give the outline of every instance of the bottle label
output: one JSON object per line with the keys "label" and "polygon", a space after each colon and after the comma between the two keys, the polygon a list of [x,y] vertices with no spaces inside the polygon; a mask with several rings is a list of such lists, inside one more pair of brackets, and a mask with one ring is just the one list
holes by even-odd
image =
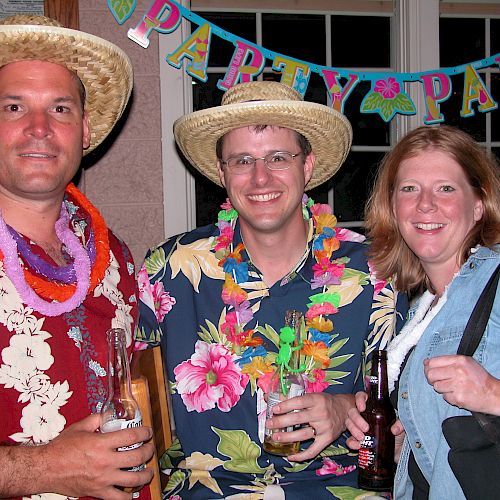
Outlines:
{"label": "bottle label", "polygon": [[[266,414],[266,418],[268,419],[272,418],[273,414],[272,408],[277,404],[284,400],[284,395],[279,393],[270,393],[268,397]],[[301,396],[304,392],[304,388],[297,384],[291,384],[286,399],[290,399],[297,396]],[[292,426],[282,429],[285,432],[290,432],[294,430],[294,426]],[[273,431],[269,429],[266,429],[266,434],[272,434]],[[297,409],[293,411],[298,411]]]}
{"label": "bottle label", "polygon": [[[139,410],[137,410],[134,419],[129,420],[123,419],[117,419],[108,421],[101,425],[101,432],[105,433],[110,432],[118,431],[124,429],[139,427],[143,425],[142,416]],[[117,451],[123,451],[132,450],[137,448],[141,446],[144,442],[139,442],[131,445],[118,448]],[[140,465],[129,468],[122,470],[133,471],[139,471],[145,469],[145,463]]]}
{"label": "bottle label", "polygon": [[364,469],[369,469],[375,464],[376,456],[376,441],[375,437],[366,434],[361,442],[359,451],[358,456],[358,462],[359,468]]}

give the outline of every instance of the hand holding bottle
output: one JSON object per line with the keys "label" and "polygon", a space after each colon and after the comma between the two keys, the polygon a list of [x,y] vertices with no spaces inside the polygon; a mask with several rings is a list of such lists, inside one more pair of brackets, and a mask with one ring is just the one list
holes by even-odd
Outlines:
{"label": "hand holding bottle", "polygon": [[[146,462],[153,455],[153,444],[147,441],[151,438],[152,432],[150,428],[143,427],[105,434],[98,433],[101,418],[100,414],[92,414],[64,429],[59,436],[45,445],[34,447],[32,451],[40,455],[36,462],[41,468],[36,480],[42,491],[53,491],[69,497],[86,497],[105,498],[109,500],[126,500],[131,498],[131,494],[120,490],[115,485],[132,488],[144,486],[152,479],[152,472],[149,468],[138,472],[130,472],[122,469]],[[118,453],[116,449],[143,441],[144,445],[130,451]]]}
{"label": "hand holding bottle", "polygon": [[[101,410],[101,420],[100,429],[101,433],[114,433],[126,430],[131,430],[142,427],[142,416],[139,406],[132,393],[129,363],[126,348],[124,330],[115,328],[107,331],[108,349],[108,396]],[[144,442],[133,441],[115,448],[120,452],[129,452],[142,446]],[[140,463],[133,463],[122,469],[130,473],[145,470],[145,462]],[[133,488],[125,491],[134,491],[134,498],[138,498],[139,494]],[[133,431],[128,433],[132,435]]]}

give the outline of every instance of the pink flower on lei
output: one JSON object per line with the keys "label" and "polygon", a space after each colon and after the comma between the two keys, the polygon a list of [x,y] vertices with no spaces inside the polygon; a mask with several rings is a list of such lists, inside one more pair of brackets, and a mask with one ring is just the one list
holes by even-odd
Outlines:
{"label": "pink flower on lei", "polygon": [[346,467],[343,467],[338,463],[330,458],[326,457],[323,460],[323,466],[319,469],[316,470],[316,475],[321,476],[332,474],[336,476],[344,475],[353,471],[357,468],[354,464]]}
{"label": "pink flower on lei", "polygon": [[384,289],[388,281],[384,280],[377,279],[376,274],[376,272],[371,262],[369,260],[368,264],[370,275],[370,282],[374,287],[374,297],[378,295],[382,289]]}
{"label": "pink flower on lei", "polygon": [[317,204],[313,205],[310,209],[313,216],[318,216],[322,214],[331,214],[332,212],[330,205],[317,203]]}
{"label": "pink flower on lei", "polygon": [[327,388],[329,384],[325,380],[325,371],[321,369],[313,369],[309,375],[305,377],[306,383],[306,393],[312,393],[323,392]]}
{"label": "pink flower on lei", "polygon": [[270,371],[272,372],[267,372],[262,375],[258,378],[257,385],[264,393],[268,393],[269,391],[269,387],[271,380],[272,376],[274,375],[274,371]]}
{"label": "pink flower on lei", "polygon": [[339,241],[343,241],[356,242],[361,243],[365,241],[365,236],[345,228],[338,228],[338,226],[335,230],[336,232],[336,236]]}
{"label": "pink flower on lei", "polygon": [[195,346],[195,352],[188,361],[184,361],[174,369],[177,390],[181,397],[188,411],[195,411],[199,413],[217,407],[224,412],[228,412],[239,400],[248,382],[248,375],[242,374],[241,369],[235,362],[236,357],[227,348],[220,344],[211,344],[198,340]]}

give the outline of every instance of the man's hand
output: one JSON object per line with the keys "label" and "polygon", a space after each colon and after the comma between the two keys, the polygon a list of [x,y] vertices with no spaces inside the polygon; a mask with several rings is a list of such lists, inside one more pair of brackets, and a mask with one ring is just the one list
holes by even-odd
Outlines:
{"label": "man's hand", "polygon": [[277,429],[296,426],[303,426],[291,432],[278,432],[273,434],[273,440],[285,443],[314,439],[313,443],[306,450],[287,457],[289,461],[304,461],[316,457],[322,450],[333,442],[345,429],[345,420],[349,409],[354,406],[354,395],[342,394],[333,395],[325,393],[310,393],[281,402],[273,407],[273,418],[266,422],[266,426],[270,429]]}
{"label": "man's hand", "polygon": [[[139,471],[125,471],[120,469],[138,466],[147,462],[153,453],[153,444],[149,441],[153,433],[149,427],[140,427],[102,434],[95,431],[99,428],[100,415],[91,415],[67,428],[56,438],[47,445],[32,447],[13,446],[0,448],[0,464],[5,465],[12,475],[12,480],[1,479],[0,484],[5,486],[7,490],[0,488],[0,496],[17,496],[47,492],[51,492],[74,497],[88,496],[109,500],[127,500],[132,498],[132,494],[123,491],[118,487],[140,487],[149,482],[153,473],[149,468]],[[118,448],[134,445],[141,442],[145,444],[131,450],[117,451]],[[19,469],[19,465],[29,463],[32,468],[22,473]]]}

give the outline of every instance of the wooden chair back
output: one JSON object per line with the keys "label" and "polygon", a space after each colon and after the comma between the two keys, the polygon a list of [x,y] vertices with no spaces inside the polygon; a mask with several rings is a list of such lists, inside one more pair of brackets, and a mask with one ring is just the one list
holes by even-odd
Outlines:
{"label": "wooden chair back", "polygon": [[162,488],[167,479],[166,475],[160,473],[158,462],[158,458],[162,456],[165,450],[171,446],[172,438],[167,393],[167,387],[162,355],[160,346],[134,353],[132,364],[132,391],[137,400],[142,412],[144,425],[152,427],[155,447],[155,453],[146,466],[153,468],[154,476],[150,484],[151,496],[153,500],[160,499]]}

